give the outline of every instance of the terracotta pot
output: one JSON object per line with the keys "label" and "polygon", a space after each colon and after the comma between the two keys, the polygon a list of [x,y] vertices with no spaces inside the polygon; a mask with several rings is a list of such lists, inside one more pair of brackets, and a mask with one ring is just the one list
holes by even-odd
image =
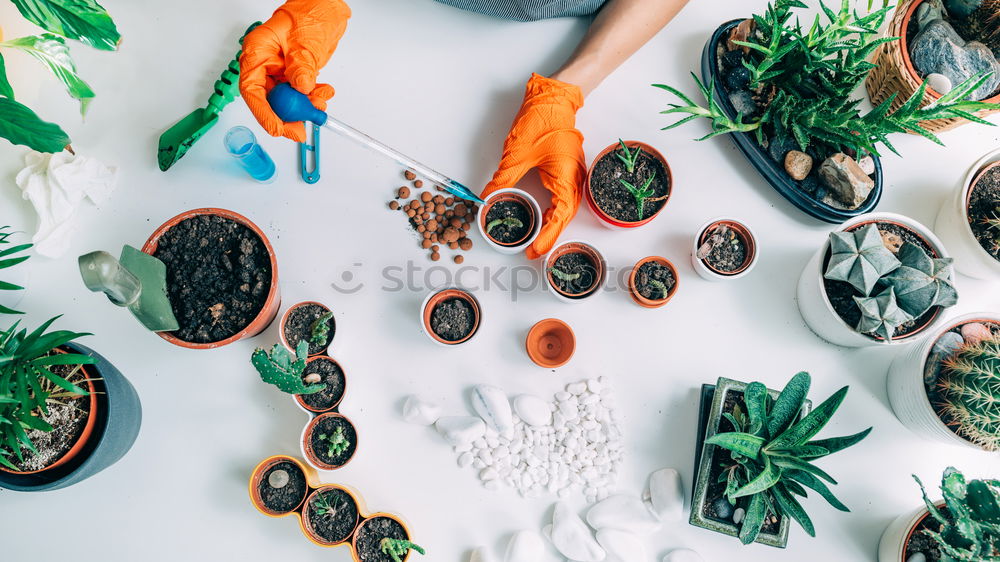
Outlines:
{"label": "terracotta pot", "polygon": [[655,213],[641,220],[633,222],[621,221],[610,216],[600,209],[596,202],[591,189],[592,177],[596,166],[604,157],[613,152],[620,149],[620,143],[614,143],[603,150],[593,161],[589,169],[584,190],[588,206],[602,225],[614,229],[624,229],[635,228],[647,224],[659,215],[665,207],[673,193],[674,183],[671,169],[664,156],[655,148],[645,143],[637,141],[624,141],[626,146],[631,150],[637,148],[641,149],[661,163],[667,176],[668,184],[668,192],[662,206]]}
{"label": "terracotta pot", "polygon": [[571,327],[561,320],[550,318],[537,322],[528,332],[525,345],[528,354],[531,360],[540,367],[553,369],[565,365],[572,357],[575,351],[575,336]]}
{"label": "terracotta pot", "polygon": [[[878,550],[878,562],[906,562],[906,550],[917,529],[930,514],[926,506],[922,506],[902,515],[892,522],[883,533],[880,540]],[[945,502],[941,501],[934,503],[939,509],[945,506]]]}
{"label": "terracotta pot", "polygon": [[308,413],[325,413],[336,409],[340,404],[346,394],[346,385],[347,381],[346,372],[341,365],[337,361],[330,357],[325,355],[317,355],[307,359],[307,366],[314,361],[321,360],[327,360],[337,365],[337,366],[344,375],[344,391],[331,407],[323,409],[316,409],[306,404],[303,400],[301,395],[293,395],[297,404]]}
{"label": "terracotta pot", "polygon": [[[541,210],[537,201],[528,193],[518,189],[511,188],[497,191],[488,197],[485,204],[480,207],[477,219],[477,225],[482,236],[492,248],[503,254],[513,254],[521,252],[524,248],[532,244],[539,234],[541,227]],[[526,208],[531,216],[531,221],[527,232],[523,238],[511,243],[502,243],[496,240],[486,232],[487,216],[491,208],[496,204],[503,201],[514,201]]]}
{"label": "terracotta pot", "polygon": [[[402,526],[407,537],[407,540],[412,540],[412,534],[404,521],[400,518],[391,514],[382,512],[378,512],[370,515],[362,520],[355,531],[354,535],[351,540],[352,552],[354,562],[370,562],[372,561],[362,560],[359,555],[357,549],[357,538],[364,526],[373,519],[380,518],[386,518],[394,520]],[[402,558],[402,562],[407,562],[411,557],[412,551],[408,551],[406,555]]]}
{"label": "terracotta pot", "polygon": [[[545,258],[543,262],[543,272],[547,281],[546,285],[556,296],[565,302],[578,302],[599,292],[606,282],[607,272],[607,264],[602,255],[591,245],[581,241],[570,241],[556,246]],[[570,294],[557,287],[553,280],[553,275],[550,270],[558,259],[564,255],[573,253],[585,253],[595,268],[593,284],[585,291],[579,294]]]}
{"label": "terracotta pot", "polygon": [[[329,471],[336,470],[350,463],[357,452],[359,438],[357,428],[350,419],[343,415],[335,412],[327,412],[314,417],[305,427],[301,436],[300,444],[302,451],[307,463],[319,470],[325,470]],[[342,418],[354,429],[356,442],[352,444],[353,450],[347,460],[341,465],[332,465],[322,462],[314,452],[311,442],[312,433],[319,422],[324,419],[333,417]]]}
{"label": "terracotta pot", "polygon": [[[295,348],[287,340],[285,334],[285,326],[290,317],[291,313],[298,308],[307,305],[316,305],[328,311],[332,310],[324,304],[314,301],[304,301],[294,305],[286,310],[282,316],[280,322],[279,337],[282,344],[288,349],[294,352]],[[335,317],[331,317],[330,322],[332,324],[331,329],[333,335],[330,339],[330,343],[321,350],[315,353],[309,353],[310,357],[324,355],[332,344],[333,339],[336,333],[336,322]]]}
{"label": "terracotta pot", "polygon": [[[642,307],[651,309],[662,307],[673,298],[677,291],[679,284],[679,276],[677,270],[670,261],[665,258],[657,256],[649,256],[638,261],[632,269],[629,276],[628,283],[630,294],[633,300]],[[637,289],[636,284],[636,279],[641,266],[652,262],[658,263],[670,269],[674,280],[674,285],[670,288],[666,297],[661,299],[649,299],[641,295]]]}
{"label": "terracotta pot", "polygon": [[[58,468],[73,460],[85,447],[93,434],[99,416],[97,394],[95,386],[92,379],[100,378],[88,364],[79,366],[86,378],[82,383],[76,385],[87,389],[88,395],[72,399],[77,400],[86,399],[89,403],[88,416],[83,429],[72,447],[53,463],[41,469],[32,471],[21,471],[13,470],[0,466],[0,471],[11,474],[20,475],[27,475],[38,474]],[[60,348],[55,348],[55,353],[65,354],[68,352]]]}
{"label": "terracotta pot", "polygon": [[972,230],[969,220],[969,209],[973,188],[988,170],[1000,165],[1000,149],[994,149],[978,160],[960,180],[953,195],[948,197],[942,205],[933,229],[955,258],[955,268],[962,274],[983,280],[1000,280],[1000,262],[980,244]]}
{"label": "terracotta pot", "polygon": [[176,337],[171,332],[156,332],[160,337],[175,345],[191,349],[212,349],[224,346],[243,339],[255,336],[267,328],[276,316],[280,305],[277,262],[275,252],[269,241],[261,229],[246,217],[232,211],[215,208],[201,208],[182,213],[172,218],[159,227],[149,238],[141,249],[145,253],[152,255],[156,252],[160,238],[172,227],[187,219],[203,215],[216,215],[237,222],[253,231],[262,241],[268,252],[272,274],[269,292],[263,308],[249,325],[236,334],[219,342],[201,343],[186,342]]}
{"label": "terracotta pot", "polygon": [[[759,259],[759,252],[756,238],[750,228],[741,222],[728,218],[719,218],[710,221],[701,228],[693,246],[692,256],[692,263],[697,273],[702,277],[708,280],[730,280],[739,278],[749,274]],[[747,247],[747,255],[742,265],[736,270],[726,272],[718,269],[708,263],[707,259],[697,259],[697,253],[700,248],[708,239],[712,231],[717,227],[723,225],[727,226],[734,231]]]}
{"label": "terracotta pot", "polygon": [[[361,505],[357,496],[349,489],[340,485],[327,484],[314,489],[307,496],[301,506],[300,525],[305,536],[316,545],[325,547],[336,546],[346,544],[353,539],[353,536],[361,520]],[[313,531],[309,515],[309,505],[313,498],[319,494],[329,490],[341,490],[348,494],[354,502],[357,509],[357,515],[351,532],[343,540],[336,542],[330,542],[319,536]]]}
{"label": "terracotta pot", "polygon": [[[446,346],[461,344],[470,340],[477,333],[482,320],[481,306],[478,301],[470,292],[457,288],[447,288],[432,292],[425,298],[422,308],[422,326],[426,334],[437,343]],[[454,298],[461,299],[471,306],[475,315],[475,321],[472,331],[459,341],[447,341],[434,332],[431,326],[431,320],[434,309],[440,304]]]}
{"label": "terracotta pot", "polygon": [[[265,515],[275,518],[283,517],[297,511],[309,494],[309,490],[318,479],[315,469],[304,464],[296,458],[283,455],[275,455],[261,461],[254,469],[249,480],[249,493],[252,503],[256,509]],[[306,489],[300,502],[293,508],[286,512],[274,512],[266,507],[259,493],[259,487],[266,472],[272,467],[283,462],[289,462],[296,465],[304,474],[306,481]]]}

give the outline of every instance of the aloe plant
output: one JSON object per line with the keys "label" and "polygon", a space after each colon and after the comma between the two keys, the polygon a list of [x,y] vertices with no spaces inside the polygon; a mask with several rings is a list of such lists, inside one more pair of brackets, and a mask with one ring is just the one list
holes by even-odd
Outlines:
{"label": "aloe plant", "polygon": [[900,261],[885,245],[878,228],[875,224],[870,224],[852,231],[833,232],[829,237],[831,256],[824,275],[826,279],[848,282],[859,292],[866,296],[870,294],[878,281],[884,276],[900,267]]}
{"label": "aloe plant", "polygon": [[380,541],[380,548],[383,554],[387,554],[392,558],[394,562],[401,562],[403,557],[411,550],[415,551],[422,555],[426,554],[425,550],[418,545],[408,540],[395,539],[386,537]]}
{"label": "aloe plant", "polygon": [[638,162],[638,159],[642,152],[641,148],[637,146],[634,151],[630,151],[628,147],[622,139],[619,139],[619,144],[621,148],[621,151],[615,153],[618,158],[625,166],[628,173],[633,173]]}
{"label": "aloe plant", "polygon": [[331,503],[329,498],[332,494],[329,492],[318,493],[314,499],[312,504],[315,509],[317,514],[322,517],[335,517],[341,505],[340,499],[336,498],[332,504]]}
{"label": "aloe plant", "polygon": [[858,332],[866,334],[875,334],[891,342],[897,328],[902,325],[915,319],[898,305],[894,288],[890,286],[874,297],[853,297],[861,313],[861,317],[856,328]]}
{"label": "aloe plant", "polygon": [[259,348],[254,351],[251,358],[251,362],[257,370],[264,382],[275,386],[285,393],[294,394],[312,394],[325,389],[325,384],[306,384],[303,380],[303,374],[307,363],[309,342],[302,340],[298,344],[294,355],[281,345],[275,345],[269,353],[265,350]]}
{"label": "aloe plant", "polygon": [[[0,249],[0,271],[17,265],[27,260],[31,256],[25,255],[18,255],[25,252],[32,247],[32,244],[20,244],[8,248]],[[10,227],[4,226],[0,228],[0,248],[10,244],[9,239],[13,233],[7,231]],[[24,287],[8,282],[0,280],[0,291],[12,291],[23,290]],[[0,305],[0,314],[24,314],[22,312]]]}
{"label": "aloe plant", "polygon": [[937,381],[940,401],[939,406],[949,421],[955,424],[957,433],[971,442],[989,451],[1000,452],[1000,337],[995,336],[978,342],[967,343],[948,358],[943,361],[940,375]]}
{"label": "aloe plant", "polygon": [[908,242],[903,244],[899,251],[901,266],[884,277],[885,282],[895,290],[896,300],[901,308],[916,319],[935,306],[951,306],[957,303],[958,295],[952,284],[953,270],[953,258],[932,258],[920,247]]}
{"label": "aloe plant", "polygon": [[651,199],[655,192],[651,185],[655,178],[655,175],[651,175],[640,188],[623,179],[618,180],[625,187],[635,200],[639,220],[644,219],[644,209],[646,201]]}
{"label": "aloe plant", "polygon": [[949,467],[943,472],[941,488],[945,505],[943,510],[928,498],[925,487],[917,476],[912,475],[920,487],[925,505],[938,526],[920,531],[931,538],[938,547],[943,556],[940,560],[978,562],[1000,562],[1000,480],[972,480],[967,482],[963,474],[953,467]]}
{"label": "aloe plant", "polygon": [[812,489],[838,510],[849,511],[833,494],[825,483],[836,484],[835,480],[824,471],[814,465],[814,461],[857,444],[869,434],[871,428],[850,436],[811,440],[828,423],[845,398],[849,387],[842,388],[803,418],[802,414],[811,382],[810,374],[801,371],[792,378],[776,399],[772,400],[765,385],[759,382],[750,383],[745,389],[741,406],[722,415],[736,428],[733,432],[719,433],[706,440],[707,444],[716,445],[731,452],[719,481],[726,482],[725,496],[733,506],[742,501],[746,512],[740,524],[739,538],[744,545],[754,542],[766,521],[773,515],[793,518],[810,536],[815,536],[815,527],[796,496],[806,497],[806,488]]}
{"label": "aloe plant", "polygon": [[325,344],[329,336],[330,327],[328,322],[335,316],[331,310],[324,313],[313,322],[310,328],[310,338],[309,340],[312,345],[321,346]]}

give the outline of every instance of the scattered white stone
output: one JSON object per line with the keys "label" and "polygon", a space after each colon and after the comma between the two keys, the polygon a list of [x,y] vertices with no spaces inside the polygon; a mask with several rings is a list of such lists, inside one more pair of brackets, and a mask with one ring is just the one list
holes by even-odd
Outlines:
{"label": "scattered white stone", "polygon": [[268,477],[268,484],[275,489],[280,489],[285,487],[290,482],[290,477],[287,471],[283,470],[277,470],[270,473]]}
{"label": "scattered white stone", "polygon": [[637,562],[649,560],[642,542],[634,533],[613,529],[603,529],[596,532],[596,538],[600,546],[606,551],[607,555],[605,562]]}
{"label": "scattered white stone", "polygon": [[945,75],[937,73],[930,73],[925,78],[929,87],[936,91],[938,93],[943,95],[949,93],[953,88],[953,81]]}
{"label": "scattered white stone", "polygon": [[742,508],[738,508],[734,510],[732,518],[734,524],[739,525],[743,520],[745,516],[745,510]]}
{"label": "scattered white stone", "polygon": [[651,510],[657,517],[671,521],[681,521],[683,517],[684,493],[682,480],[678,471],[671,468],[665,468],[654,472],[650,475],[644,496],[644,500],[648,502]]}
{"label": "scattered white stone", "polygon": [[481,546],[472,551],[471,556],[470,554],[469,562],[493,562],[493,557],[491,556],[487,547],[483,547]]}
{"label": "scattered white stone", "polygon": [[478,385],[473,388],[472,403],[473,408],[486,423],[491,428],[502,434],[508,432],[513,429],[513,417],[510,402],[505,392],[498,387],[490,385]]}
{"label": "scattered white stone", "polygon": [[438,419],[435,423],[435,427],[440,434],[452,445],[456,446],[472,442],[484,435],[486,427],[482,419],[470,416],[446,416]]}
{"label": "scattered white stone", "polygon": [[584,522],[572,509],[568,503],[562,501],[555,504],[551,526],[548,529],[548,536],[555,548],[564,556],[576,562],[602,562],[606,557],[606,553],[597,542]]}
{"label": "scattered white stone", "polygon": [[539,534],[532,531],[524,530],[517,533],[513,536],[508,544],[504,560],[504,562],[538,562],[544,558],[546,549],[543,540]]}
{"label": "scattered white stone", "polygon": [[613,529],[642,534],[650,534],[660,529],[660,523],[639,498],[626,495],[613,495],[590,508],[586,515],[587,522],[595,529],[599,530],[608,529]]}
{"label": "scattered white stone", "polygon": [[662,562],[704,562],[704,559],[695,551],[688,549],[677,549],[670,552],[663,558]]}
{"label": "scattered white stone", "polygon": [[514,399],[514,408],[516,413],[519,418],[529,425],[537,427],[550,425],[553,419],[551,405],[540,398],[530,395],[520,395]]}
{"label": "scattered white stone", "polygon": [[403,417],[406,422],[418,425],[428,426],[434,424],[441,415],[441,408],[435,404],[421,399],[415,395],[411,395],[406,398],[403,407]]}
{"label": "scattered white stone", "polygon": [[471,452],[464,452],[459,456],[458,461],[458,465],[463,468],[470,466],[473,462],[474,458]]}

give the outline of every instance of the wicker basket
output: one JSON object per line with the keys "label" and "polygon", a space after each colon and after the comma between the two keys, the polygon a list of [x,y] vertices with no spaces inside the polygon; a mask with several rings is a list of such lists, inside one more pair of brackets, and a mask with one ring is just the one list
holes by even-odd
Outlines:
{"label": "wicker basket", "polygon": [[[893,93],[898,94],[891,106],[892,110],[896,110],[915,93],[923,81],[917,74],[910,60],[906,36],[907,26],[916,9],[924,0],[900,0],[894,16],[889,26],[888,35],[901,38],[895,41],[881,45],[876,51],[874,62],[877,66],[870,73],[866,81],[866,88],[873,104],[877,106],[883,102]],[[970,121],[957,119],[942,119],[927,121],[921,124],[932,133],[940,133],[964,125]],[[930,103],[940,98],[941,94],[927,88],[924,98],[924,104]],[[976,114],[983,117],[1000,112],[1000,110],[984,111]],[[1000,103],[1000,94],[984,101],[991,103]]]}

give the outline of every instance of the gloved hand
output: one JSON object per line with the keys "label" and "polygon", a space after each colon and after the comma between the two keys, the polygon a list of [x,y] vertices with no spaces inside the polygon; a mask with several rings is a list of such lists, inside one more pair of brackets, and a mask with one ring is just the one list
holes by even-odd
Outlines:
{"label": "gloved hand", "polygon": [[535,259],[547,253],[576,213],[581,202],[583,185],[586,177],[586,166],[583,148],[583,136],[575,127],[576,113],[583,104],[583,94],[577,86],[533,74],[527,85],[525,98],[505,142],[503,153],[498,169],[480,196],[485,198],[496,190],[514,187],[531,168],[537,168],[543,185],[552,195],[552,206],[544,213],[542,229],[536,240],[526,251],[528,259]]}
{"label": "gloved hand", "polygon": [[351,14],[349,7],[341,0],[287,0],[269,20],[249,33],[244,40],[240,66],[240,91],[251,111],[265,130],[273,136],[284,136],[298,142],[306,140],[304,123],[284,123],[270,108],[265,95],[278,83],[288,82],[298,91],[307,95],[316,107],[325,111],[328,100],[334,96],[334,89],[329,84],[316,84],[317,73],[328,62],[345,30]]}

